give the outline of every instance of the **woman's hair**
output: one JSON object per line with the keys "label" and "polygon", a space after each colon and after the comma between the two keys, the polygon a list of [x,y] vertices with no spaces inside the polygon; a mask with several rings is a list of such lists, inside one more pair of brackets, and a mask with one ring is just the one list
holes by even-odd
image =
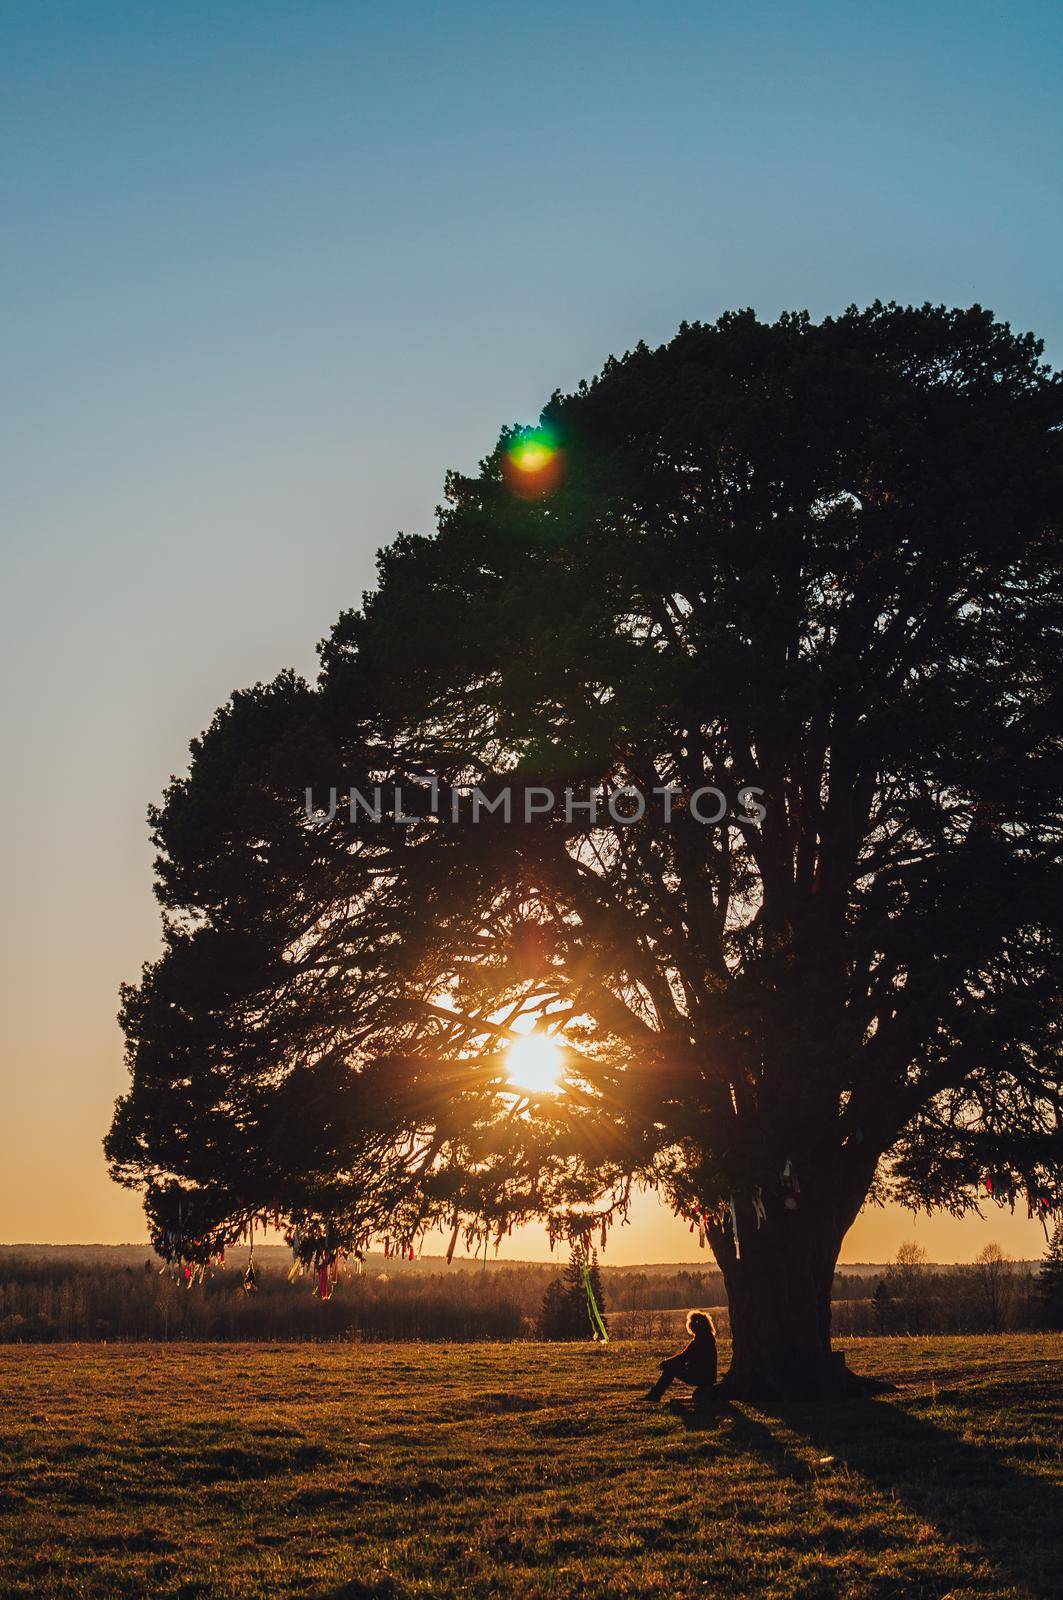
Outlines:
{"label": "woman's hair", "polygon": [[689,1313],[686,1322],[686,1327],[689,1334],[694,1335],[699,1331],[707,1329],[715,1339],[716,1329],[712,1318],[707,1312],[696,1310]]}

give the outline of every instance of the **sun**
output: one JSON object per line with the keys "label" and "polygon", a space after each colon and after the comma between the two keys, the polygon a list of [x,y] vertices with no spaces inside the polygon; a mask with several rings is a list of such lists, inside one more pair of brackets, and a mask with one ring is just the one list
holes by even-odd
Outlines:
{"label": "sun", "polygon": [[537,1094],[556,1094],[561,1088],[562,1053],[555,1041],[546,1035],[533,1033],[515,1039],[508,1049],[506,1066],[507,1076],[513,1087]]}

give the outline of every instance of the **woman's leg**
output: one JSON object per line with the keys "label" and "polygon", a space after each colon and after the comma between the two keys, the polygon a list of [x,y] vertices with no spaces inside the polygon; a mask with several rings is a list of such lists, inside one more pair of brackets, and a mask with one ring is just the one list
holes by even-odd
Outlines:
{"label": "woman's leg", "polygon": [[678,1375],[676,1361],[669,1359],[661,1363],[661,1375],[648,1392],[646,1398],[652,1400],[660,1400],[670,1385]]}

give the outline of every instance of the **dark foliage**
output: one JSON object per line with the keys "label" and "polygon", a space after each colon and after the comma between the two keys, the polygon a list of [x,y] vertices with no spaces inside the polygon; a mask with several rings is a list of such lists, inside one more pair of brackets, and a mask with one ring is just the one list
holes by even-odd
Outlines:
{"label": "dark foliage", "polygon": [[1056,1226],[1040,1268],[1038,1279],[1038,1291],[1045,1323],[1051,1329],[1063,1329],[1063,1218]]}

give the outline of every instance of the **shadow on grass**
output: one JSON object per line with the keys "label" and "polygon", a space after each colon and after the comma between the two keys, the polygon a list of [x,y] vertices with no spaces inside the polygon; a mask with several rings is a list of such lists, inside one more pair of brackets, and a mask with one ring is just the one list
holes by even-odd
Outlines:
{"label": "shadow on grass", "polygon": [[[795,1405],[754,1408],[722,1400],[697,1410],[673,1404],[672,1409],[690,1432],[719,1434],[728,1451],[759,1454],[779,1476],[806,1481],[849,1468],[950,1540],[984,1556],[1038,1600],[1057,1600],[1063,1593],[1063,1556],[1058,1535],[1063,1523],[1063,1494],[1058,1485],[1015,1467],[992,1443],[972,1442],[927,1417],[914,1416],[900,1404],[883,1399],[860,1399],[833,1406]],[[956,1414],[956,1427],[963,1428],[967,1419],[962,1411]]]}
{"label": "shadow on grass", "polygon": [[327,1464],[331,1459],[330,1452],[322,1446],[303,1443],[294,1448],[250,1449],[232,1445],[220,1446],[206,1450],[196,1459],[185,1458],[174,1463],[171,1469],[175,1481],[182,1486],[207,1485],[223,1482],[261,1480],[308,1470]]}

